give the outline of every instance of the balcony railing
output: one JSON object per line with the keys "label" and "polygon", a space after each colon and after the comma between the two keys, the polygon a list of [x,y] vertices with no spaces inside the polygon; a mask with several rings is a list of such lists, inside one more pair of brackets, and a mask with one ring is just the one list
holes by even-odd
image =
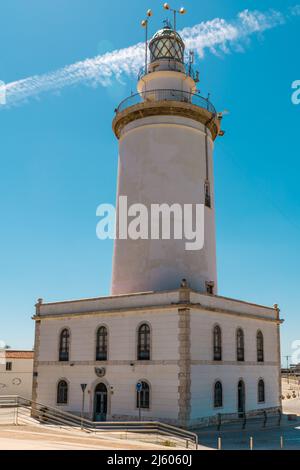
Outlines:
{"label": "balcony railing", "polygon": [[192,104],[201,108],[205,109],[211,113],[216,115],[216,110],[209,100],[199,95],[179,90],[165,89],[159,89],[155,90],[147,91],[133,95],[127,98],[121,102],[119,106],[115,111],[119,113],[135,105],[143,103],[147,103],[165,101],[175,101]]}
{"label": "balcony railing", "polygon": [[[199,82],[199,73],[195,71],[192,65],[192,64],[181,64],[174,60],[170,60],[168,61],[166,70],[173,71],[183,72],[182,67],[182,65],[184,65],[186,75],[191,77],[195,82]],[[139,71],[138,76],[138,81],[146,75],[146,67],[142,66]],[[153,73],[147,66],[147,74],[149,73]]]}

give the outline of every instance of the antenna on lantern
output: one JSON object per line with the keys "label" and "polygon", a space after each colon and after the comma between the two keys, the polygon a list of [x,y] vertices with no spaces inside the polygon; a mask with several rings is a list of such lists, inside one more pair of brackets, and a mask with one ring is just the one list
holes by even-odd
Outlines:
{"label": "antenna on lantern", "polygon": [[197,83],[199,82],[199,73],[197,70],[194,74],[193,70],[193,66],[195,61],[195,55],[194,51],[190,50],[189,53],[188,68],[188,72],[189,76],[193,78],[196,84]]}
{"label": "antenna on lantern", "polygon": [[164,9],[173,12],[174,16],[174,22],[173,26],[175,33],[176,31],[176,25],[177,13],[181,14],[182,15],[186,13],[187,12],[185,8],[183,7],[182,7],[178,10],[171,8],[169,4],[168,3],[164,3],[163,6]]}
{"label": "antenna on lantern", "polygon": [[146,13],[147,17],[146,19],[141,22],[141,25],[144,29],[145,27],[145,74],[147,74],[148,70],[148,29],[149,18],[152,17],[153,14],[151,9],[148,9]]}

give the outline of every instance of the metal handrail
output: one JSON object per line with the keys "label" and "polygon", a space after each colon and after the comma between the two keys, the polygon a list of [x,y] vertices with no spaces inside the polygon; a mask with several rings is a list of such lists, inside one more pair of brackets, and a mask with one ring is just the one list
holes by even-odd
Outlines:
{"label": "metal handrail", "polygon": [[146,91],[132,95],[121,102],[117,109],[115,110],[117,114],[125,110],[126,109],[141,103],[147,103],[163,101],[174,101],[193,104],[194,105],[207,110],[212,114],[216,114],[216,109],[208,99],[201,96],[202,95],[195,94],[180,90],[166,89],[158,89],[156,90]]}
{"label": "metal handrail", "polygon": [[[260,414],[254,415],[246,412],[240,413],[232,414],[224,414],[218,413],[216,416],[216,423],[217,431],[221,431],[226,430],[226,426],[228,425],[232,426],[238,424],[239,426],[237,430],[244,430],[248,428],[253,423],[257,424],[257,423],[261,424],[262,429],[267,427],[267,423],[271,422],[271,426],[274,425],[274,419],[276,426],[280,427],[282,419],[282,411],[280,407],[275,411],[267,412],[267,410],[261,410]],[[208,426],[206,427],[199,428],[199,434],[207,433],[209,431]],[[230,419],[226,420],[228,415],[230,415]],[[232,427],[230,430],[233,431]]]}
{"label": "metal handrail", "polygon": [[22,405],[16,405],[17,410],[16,413],[16,420],[15,424],[19,424],[21,418],[21,423],[24,423],[25,417],[30,423],[32,419],[37,419],[42,422],[50,423],[58,425],[61,427],[65,427],[69,429],[70,427],[73,429],[77,427],[79,429],[86,432],[90,432],[94,431],[86,426],[81,427],[79,423],[75,421],[70,420],[70,418],[65,418],[59,415],[54,414],[51,412],[43,413],[43,415],[38,417],[36,416],[29,416],[24,413]]}
{"label": "metal handrail", "polygon": [[[187,63],[182,64],[173,59],[166,59],[169,61],[167,70],[171,71],[180,72],[182,73],[182,65],[184,65],[185,69],[185,74],[190,77],[195,81],[199,81],[199,76],[197,72],[196,73],[192,65],[193,64]],[[154,70],[153,73],[149,67],[148,65],[147,67],[147,71],[145,65],[141,67],[140,67],[138,75],[138,81],[142,78],[147,74],[154,73]]]}
{"label": "metal handrail", "polygon": [[59,417],[57,416],[61,416],[65,417],[69,420],[75,424],[81,425],[82,423],[88,426],[91,424],[95,424],[93,422],[84,418],[79,417],[71,413],[61,410],[57,408],[42,404],[20,396],[12,395],[6,396],[0,396],[0,407],[7,404],[7,401],[5,404],[5,399],[7,399],[9,404],[16,406],[20,406],[31,407],[32,411],[38,413],[38,412],[43,413],[46,417],[49,415]]}
{"label": "metal handrail", "polygon": [[17,415],[23,407],[31,410],[31,416],[42,421],[55,423],[61,425],[72,427],[76,426],[84,431],[92,432],[97,432],[105,430],[114,431],[121,431],[144,432],[155,431],[167,435],[193,442],[196,448],[198,447],[198,437],[196,433],[168,424],[155,421],[135,421],[95,422],[75,415],[71,413],[18,396],[14,395],[8,395],[4,396],[0,396],[0,407],[9,408],[9,407],[16,408]]}

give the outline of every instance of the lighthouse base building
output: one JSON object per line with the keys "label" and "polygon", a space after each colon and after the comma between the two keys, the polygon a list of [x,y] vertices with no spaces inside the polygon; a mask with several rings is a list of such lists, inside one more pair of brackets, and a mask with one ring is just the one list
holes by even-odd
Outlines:
{"label": "lighthouse base building", "polygon": [[[119,141],[118,200],[124,195],[131,209],[143,206],[150,212],[153,207],[170,207],[170,213],[188,205],[202,206],[204,215],[203,246],[194,251],[186,249],[186,239],[178,237],[120,237],[115,240],[113,262],[112,295],[108,297],[52,303],[38,301],[34,318],[36,327],[33,387],[33,400],[80,415],[84,397],[84,416],[92,420],[157,420],[187,427],[195,427],[222,419],[229,419],[264,412],[277,412],[281,408],[279,310],[277,304],[272,308],[219,296],[217,289],[213,163],[214,141],[225,133],[221,130],[222,113],[217,113],[213,105],[197,93],[198,74],[194,74],[191,62],[185,67],[184,42],[176,31],[167,25],[150,40],[150,62],[140,74],[136,94],[123,101],[118,108],[113,123],[113,130]],[[117,208],[117,234],[124,216],[120,203]],[[178,220],[177,214],[173,213],[173,219]]]}
{"label": "lighthouse base building", "polygon": [[[138,420],[140,407],[142,420],[158,420],[186,427],[194,427],[216,421],[219,412],[225,420],[246,414],[254,415],[265,410],[269,412],[277,411],[280,406],[280,380],[279,311],[277,307],[271,308],[207,294],[201,294],[185,286],[173,291],[128,295],[55,303],[38,303],[35,319],[36,326],[33,400],[77,414],[81,412],[82,395],[81,384],[87,384],[84,415],[93,420]],[[143,387],[140,397],[135,387],[140,381]]]}

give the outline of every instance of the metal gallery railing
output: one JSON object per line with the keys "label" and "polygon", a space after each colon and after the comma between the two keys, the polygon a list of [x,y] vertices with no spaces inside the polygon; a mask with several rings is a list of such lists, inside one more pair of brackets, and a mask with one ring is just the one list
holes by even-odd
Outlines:
{"label": "metal gallery railing", "polygon": [[[184,66],[184,71],[186,75],[192,78],[195,82],[199,82],[199,74],[196,70],[195,72],[193,65],[189,63],[183,63],[185,64],[179,63],[173,59],[168,59],[170,60],[165,60],[165,67],[163,70],[179,72],[182,73],[183,71],[183,67],[181,66]],[[151,67],[150,69],[148,63],[147,70],[144,64],[139,70],[138,76],[138,80],[139,80],[149,73],[154,73],[156,70],[151,71]]]}
{"label": "metal gallery railing", "polygon": [[211,113],[216,115],[216,109],[208,99],[201,96],[202,95],[195,94],[180,90],[166,89],[158,89],[156,90],[146,91],[132,95],[123,100],[115,111],[117,114],[133,106],[143,103],[147,103],[167,101],[175,101],[192,104],[201,108],[205,109]]}
{"label": "metal gallery railing", "polygon": [[156,421],[133,421],[95,422],[68,412],[18,396],[0,396],[0,424],[30,424],[37,422],[44,424],[52,424],[64,429],[76,429],[84,431],[88,433],[106,432],[121,432],[126,439],[128,433],[133,433],[133,436],[139,434],[159,435],[169,439],[176,438],[181,445],[188,448],[198,449],[198,438],[197,434],[181,428]]}

